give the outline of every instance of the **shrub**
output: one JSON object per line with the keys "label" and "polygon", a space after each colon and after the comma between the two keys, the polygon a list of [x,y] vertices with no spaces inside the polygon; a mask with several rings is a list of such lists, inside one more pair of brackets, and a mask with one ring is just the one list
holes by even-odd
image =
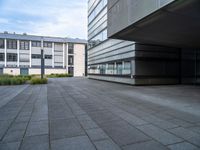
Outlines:
{"label": "shrub", "polygon": [[69,74],[51,74],[46,76],[49,78],[56,78],[69,77],[73,77],[73,75]]}
{"label": "shrub", "polygon": [[2,75],[0,75],[0,85],[17,85],[24,84],[29,80],[30,80],[31,77],[29,76],[20,76],[22,75],[16,76],[6,74]]}
{"label": "shrub", "polygon": [[32,78],[30,81],[30,83],[34,85],[37,84],[47,84],[48,81],[47,78],[42,78],[44,79],[38,78]]}

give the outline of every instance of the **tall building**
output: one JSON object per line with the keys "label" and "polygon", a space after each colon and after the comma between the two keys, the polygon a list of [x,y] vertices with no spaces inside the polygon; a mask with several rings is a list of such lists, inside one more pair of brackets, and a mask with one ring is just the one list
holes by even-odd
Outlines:
{"label": "tall building", "polygon": [[48,37],[36,36],[24,34],[23,35],[19,34],[12,34],[5,32],[0,34],[0,74],[7,74],[20,75],[18,74],[24,75],[41,74],[41,44],[43,42],[44,55],[45,61],[45,74],[59,73],[67,73],[72,74],[75,76],[85,76],[85,59],[86,41],[79,39],[62,38],[56,37]]}
{"label": "tall building", "polygon": [[127,83],[132,83],[131,76],[132,59],[134,56],[134,52],[135,46],[134,42],[125,41],[119,40],[108,39],[107,36],[107,0],[89,0],[88,3],[88,78],[103,80],[120,82]]}
{"label": "tall building", "polygon": [[[157,62],[153,60],[147,63],[146,59],[144,63],[136,62],[135,66],[136,70],[142,73],[146,72],[146,74],[154,73],[156,79],[158,79],[161,74],[165,75],[164,83],[171,83],[166,80],[169,79],[174,79],[173,83],[178,83],[199,84],[200,82],[200,30],[199,31],[200,23],[200,0],[117,0],[108,0],[108,37],[118,39],[128,40],[137,42],[141,43],[145,43],[154,47],[148,46],[144,47],[139,44],[138,48],[140,52],[140,50],[144,50],[145,54],[141,55],[143,59],[149,58],[150,55],[159,56]],[[165,47],[166,51],[162,49],[157,47]]]}
{"label": "tall building", "polygon": [[[180,76],[181,72],[188,70],[181,70],[180,65],[181,65],[180,61],[181,49],[170,45],[161,45],[149,42],[145,42],[129,39],[127,35],[122,38],[120,34],[117,38],[118,29],[122,29],[122,32],[127,33],[123,29],[130,20],[128,17],[133,17],[137,15],[140,17],[145,13],[151,11],[145,10],[142,13],[143,7],[151,7],[150,3],[157,0],[143,0],[139,1],[133,0],[118,0],[120,1],[112,0],[90,0],[88,2],[88,62],[88,74],[89,78],[130,84],[135,85],[158,84],[177,84],[181,82]],[[189,79],[188,82],[193,82],[193,79]],[[132,10],[131,5],[136,10]],[[138,12],[132,14],[131,11]],[[124,15],[123,12],[128,12]],[[161,6],[165,4],[160,3]],[[143,3],[140,5],[138,4]]]}

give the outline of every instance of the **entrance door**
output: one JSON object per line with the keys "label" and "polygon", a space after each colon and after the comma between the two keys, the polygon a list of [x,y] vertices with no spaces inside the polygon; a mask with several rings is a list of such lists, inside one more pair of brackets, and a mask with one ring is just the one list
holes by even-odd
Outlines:
{"label": "entrance door", "polygon": [[29,72],[28,68],[21,68],[20,71],[20,75],[28,75],[29,73]]}

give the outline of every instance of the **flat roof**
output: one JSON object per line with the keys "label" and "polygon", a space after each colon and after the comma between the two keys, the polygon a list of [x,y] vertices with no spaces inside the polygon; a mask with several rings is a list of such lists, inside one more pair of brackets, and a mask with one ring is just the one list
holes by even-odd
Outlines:
{"label": "flat roof", "polygon": [[87,44],[87,40],[76,38],[66,38],[58,37],[42,36],[33,35],[23,34],[7,33],[0,33],[0,38],[12,39],[23,40],[39,41],[41,41],[41,39],[42,39],[47,42],[52,42],[67,43],[76,43]]}

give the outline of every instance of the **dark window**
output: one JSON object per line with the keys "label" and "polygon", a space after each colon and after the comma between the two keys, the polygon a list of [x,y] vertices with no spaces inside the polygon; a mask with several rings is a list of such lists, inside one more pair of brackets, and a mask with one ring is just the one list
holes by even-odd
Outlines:
{"label": "dark window", "polygon": [[68,46],[68,52],[69,54],[73,54],[74,52],[74,44],[73,43],[69,43]]}
{"label": "dark window", "polygon": [[41,47],[41,42],[39,41],[32,41],[32,47]]}
{"label": "dark window", "polygon": [[0,39],[0,48],[4,48],[4,39]]}
{"label": "dark window", "polygon": [[13,62],[17,61],[17,54],[15,53],[7,53],[7,61],[9,62]]}
{"label": "dark window", "polygon": [[29,50],[29,41],[20,41],[20,49],[23,50]]}
{"label": "dark window", "polygon": [[52,59],[52,55],[45,55],[45,59]]}
{"label": "dark window", "polygon": [[44,42],[44,47],[52,48],[52,43],[50,42]]}
{"label": "dark window", "polygon": [[73,65],[74,64],[73,60],[74,62],[73,57],[74,56],[68,56],[68,63],[69,65]]}
{"label": "dark window", "polygon": [[39,54],[32,54],[32,59],[41,59],[41,55]]}
{"label": "dark window", "polygon": [[0,61],[4,61],[5,59],[4,60],[5,56],[4,53],[0,53]]}
{"label": "dark window", "polygon": [[74,68],[72,67],[68,67],[68,74],[69,74],[73,75],[74,73]]}
{"label": "dark window", "polygon": [[10,49],[17,49],[17,41],[15,40],[7,40],[7,48]]}

